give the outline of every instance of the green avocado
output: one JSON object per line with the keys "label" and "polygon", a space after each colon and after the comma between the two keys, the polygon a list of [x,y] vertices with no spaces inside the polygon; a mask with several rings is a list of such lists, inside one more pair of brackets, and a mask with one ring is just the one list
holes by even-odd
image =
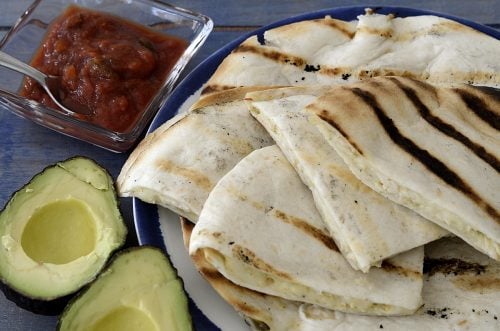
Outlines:
{"label": "green avocado", "polygon": [[189,313],[187,298],[183,288],[182,282],[166,256],[160,249],[149,246],[127,248],[117,253],[108,266],[97,279],[93,282],[70,302],[59,319],[58,331],[119,331],[123,330],[134,331],[177,331],[192,330],[192,321]]}
{"label": "green avocado", "polygon": [[46,168],[12,196],[0,214],[0,277],[2,288],[6,296],[20,306],[36,313],[53,315],[61,312],[71,295],[93,280],[102,269],[113,252],[124,244],[127,231],[120,212],[112,178],[105,170],[93,161],[84,157],[75,157]]}

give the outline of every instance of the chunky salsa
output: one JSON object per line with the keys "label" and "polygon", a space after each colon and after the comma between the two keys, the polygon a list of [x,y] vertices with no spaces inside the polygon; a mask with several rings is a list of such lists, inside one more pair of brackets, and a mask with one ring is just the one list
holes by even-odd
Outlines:
{"label": "chunky salsa", "polygon": [[[61,95],[64,104],[76,110],[80,108],[90,110],[90,115],[81,115],[85,120],[116,132],[127,132],[134,124],[163,84],[168,74],[187,46],[185,41],[111,15],[71,5],[60,17],[53,22],[43,43],[30,63],[44,73],[61,77]],[[21,95],[58,109],[41,86],[33,80],[27,77],[21,90]]]}

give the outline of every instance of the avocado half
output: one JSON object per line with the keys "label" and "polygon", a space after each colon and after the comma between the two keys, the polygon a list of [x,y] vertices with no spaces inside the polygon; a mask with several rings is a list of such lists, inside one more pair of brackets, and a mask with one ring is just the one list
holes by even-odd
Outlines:
{"label": "avocado half", "polygon": [[0,214],[0,277],[2,289],[7,297],[21,307],[36,313],[51,315],[59,314],[67,303],[71,295],[95,278],[113,252],[124,244],[127,231],[119,209],[113,181],[108,172],[93,161],[84,157],[75,157],[46,168],[21,189],[14,193]]}
{"label": "avocado half", "polygon": [[182,282],[166,256],[160,249],[149,246],[139,246],[130,248],[117,252],[106,269],[93,282],[70,301],[60,318],[57,329],[61,331],[177,331],[192,330],[192,322],[188,307],[188,300],[183,288]]}

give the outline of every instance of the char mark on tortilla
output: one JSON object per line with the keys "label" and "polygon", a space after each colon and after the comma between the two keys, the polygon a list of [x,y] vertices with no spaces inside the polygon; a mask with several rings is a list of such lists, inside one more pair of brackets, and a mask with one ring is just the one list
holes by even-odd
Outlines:
{"label": "char mark on tortilla", "polygon": [[[228,280],[213,266],[203,261],[201,255],[203,252],[199,251],[192,258],[197,262],[198,270],[211,284],[216,284],[216,290],[223,288],[231,288],[237,292],[244,292],[249,290],[243,289]],[[250,303],[240,299],[239,295],[234,295],[234,292],[228,290],[224,293],[223,297],[237,310],[249,316],[257,316],[261,313],[260,309],[251,305]],[[252,295],[261,297],[263,301],[268,295],[256,291],[252,291]],[[188,232],[192,230],[186,229]]]}
{"label": "char mark on tortilla", "polygon": [[[335,122],[335,119],[334,119],[329,115],[327,110],[322,110],[318,111],[315,111],[319,118],[320,118],[336,129],[349,143],[360,155],[363,155],[363,152],[359,147],[349,136],[342,128],[339,124]],[[315,108],[313,103],[313,105],[308,106],[308,108]]]}
{"label": "char mark on tortilla", "polygon": [[405,267],[395,265],[386,260],[382,262],[381,268],[389,272],[394,272],[407,278],[410,277],[419,279],[422,277],[422,273],[418,271],[413,270],[404,268]]}
{"label": "char mark on tortilla", "polygon": [[299,229],[306,234],[320,241],[328,248],[337,252],[339,252],[339,250],[333,239],[328,235],[321,230],[314,227],[305,221],[293,216],[288,215],[283,212],[278,210],[274,210],[273,212],[276,218],[287,223],[292,225]]}
{"label": "char mark on tortilla", "polygon": [[455,258],[451,258],[447,259],[443,258],[436,259],[432,258],[424,258],[424,274],[428,274],[429,277],[437,273],[442,273],[446,275],[451,274],[456,275],[454,276],[470,273],[477,275],[480,275],[486,271],[487,266],[477,263],[469,262],[459,259]]}
{"label": "char mark on tortilla", "polygon": [[[489,105],[483,100],[477,96],[470,92],[464,89],[460,88],[453,89],[462,99],[469,109],[475,113],[481,119],[496,130],[500,130],[500,114],[489,107]],[[478,90],[489,96],[495,102],[500,103],[500,94],[499,90],[494,88],[480,87],[474,87]]]}
{"label": "char mark on tortilla", "polygon": [[201,92],[201,95],[209,94],[211,93],[223,91],[232,89],[237,88],[236,86],[224,85],[211,84],[204,87]]}
{"label": "char mark on tortilla", "polygon": [[355,36],[355,31],[351,31],[346,25],[344,21],[342,21],[331,19],[325,19],[324,18],[320,19],[314,20],[315,23],[325,25],[339,31],[346,36],[351,39]]}
{"label": "char mark on tortilla", "polygon": [[270,274],[276,275],[284,279],[293,280],[293,277],[283,272],[278,270],[258,257],[257,257],[255,253],[247,248],[236,244],[234,244],[232,248],[233,255],[238,259],[245,263],[250,265],[257,269]]}
{"label": "char mark on tortilla", "polygon": [[266,49],[265,47],[260,47],[252,45],[248,45],[242,44],[235,49],[232,53],[254,53],[274,61],[276,62],[293,65],[298,67],[302,67],[306,66],[306,62],[303,58],[299,57],[273,50]]}
{"label": "char mark on tortilla", "polygon": [[168,160],[162,159],[157,162],[158,169],[161,171],[166,171],[174,173],[187,179],[201,187],[206,190],[210,190],[214,185],[207,176],[202,173],[198,171],[177,165],[173,162]]}
{"label": "char mark on tortilla", "polygon": [[[488,164],[498,172],[500,172],[500,162],[494,155],[489,152],[482,146],[472,141],[466,136],[459,131],[451,124],[447,123],[437,116],[435,116],[419,97],[416,90],[402,83],[401,81],[394,77],[388,78],[401,90],[412,103],[419,113],[422,118],[439,131],[451,138],[459,142]],[[419,84],[419,86],[424,86],[424,84]],[[430,87],[427,83],[426,85]]]}
{"label": "char mark on tortilla", "polygon": [[212,282],[226,281],[223,275],[216,269],[201,267],[199,270],[199,271],[206,279],[211,281]]}
{"label": "char mark on tortilla", "polygon": [[456,190],[460,191],[472,200],[498,223],[500,223],[500,214],[496,209],[478,195],[461,177],[435,156],[431,154],[427,150],[420,148],[417,144],[407,137],[402,134],[394,122],[384,111],[380,105],[375,95],[358,87],[350,89],[352,93],[370,107],[375,114],[379,122],[391,140],[400,148],[422,164],[432,173]]}
{"label": "char mark on tortilla", "polygon": [[477,292],[482,294],[490,292],[497,292],[500,288],[500,279],[497,274],[483,275],[479,277],[475,274],[464,274],[453,279],[453,284],[460,288],[464,290]]}

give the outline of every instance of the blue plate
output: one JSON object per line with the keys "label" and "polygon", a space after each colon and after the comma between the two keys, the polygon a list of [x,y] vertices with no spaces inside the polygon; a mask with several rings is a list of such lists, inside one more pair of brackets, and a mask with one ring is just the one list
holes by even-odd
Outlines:
{"label": "blue plate", "polygon": [[[190,299],[189,303],[194,325],[197,330],[248,330],[248,327],[229,305],[225,303],[197,272],[192,264],[183,244],[180,226],[179,217],[165,209],[159,209],[154,205],[147,204],[135,198],[133,202],[135,225],[140,244],[147,244],[160,247],[168,252],[173,264],[178,270]],[[267,30],[295,22],[320,18],[329,15],[337,19],[349,21],[356,19],[358,15],[364,14],[366,6],[356,6],[327,9],[300,15],[276,22],[244,35],[225,46],[208,58],[193,70],[178,86],[173,92],[165,106],[161,109],[153,121],[148,131],[151,132],[175,115],[186,100],[202,87],[205,82],[209,79],[223,60],[232,50],[249,37],[253,35],[261,35]],[[464,19],[444,14],[402,7],[376,7],[376,12],[382,14],[394,14],[399,17],[427,15],[436,15],[454,20],[483,32],[495,38],[500,39],[500,32],[496,30]]]}

